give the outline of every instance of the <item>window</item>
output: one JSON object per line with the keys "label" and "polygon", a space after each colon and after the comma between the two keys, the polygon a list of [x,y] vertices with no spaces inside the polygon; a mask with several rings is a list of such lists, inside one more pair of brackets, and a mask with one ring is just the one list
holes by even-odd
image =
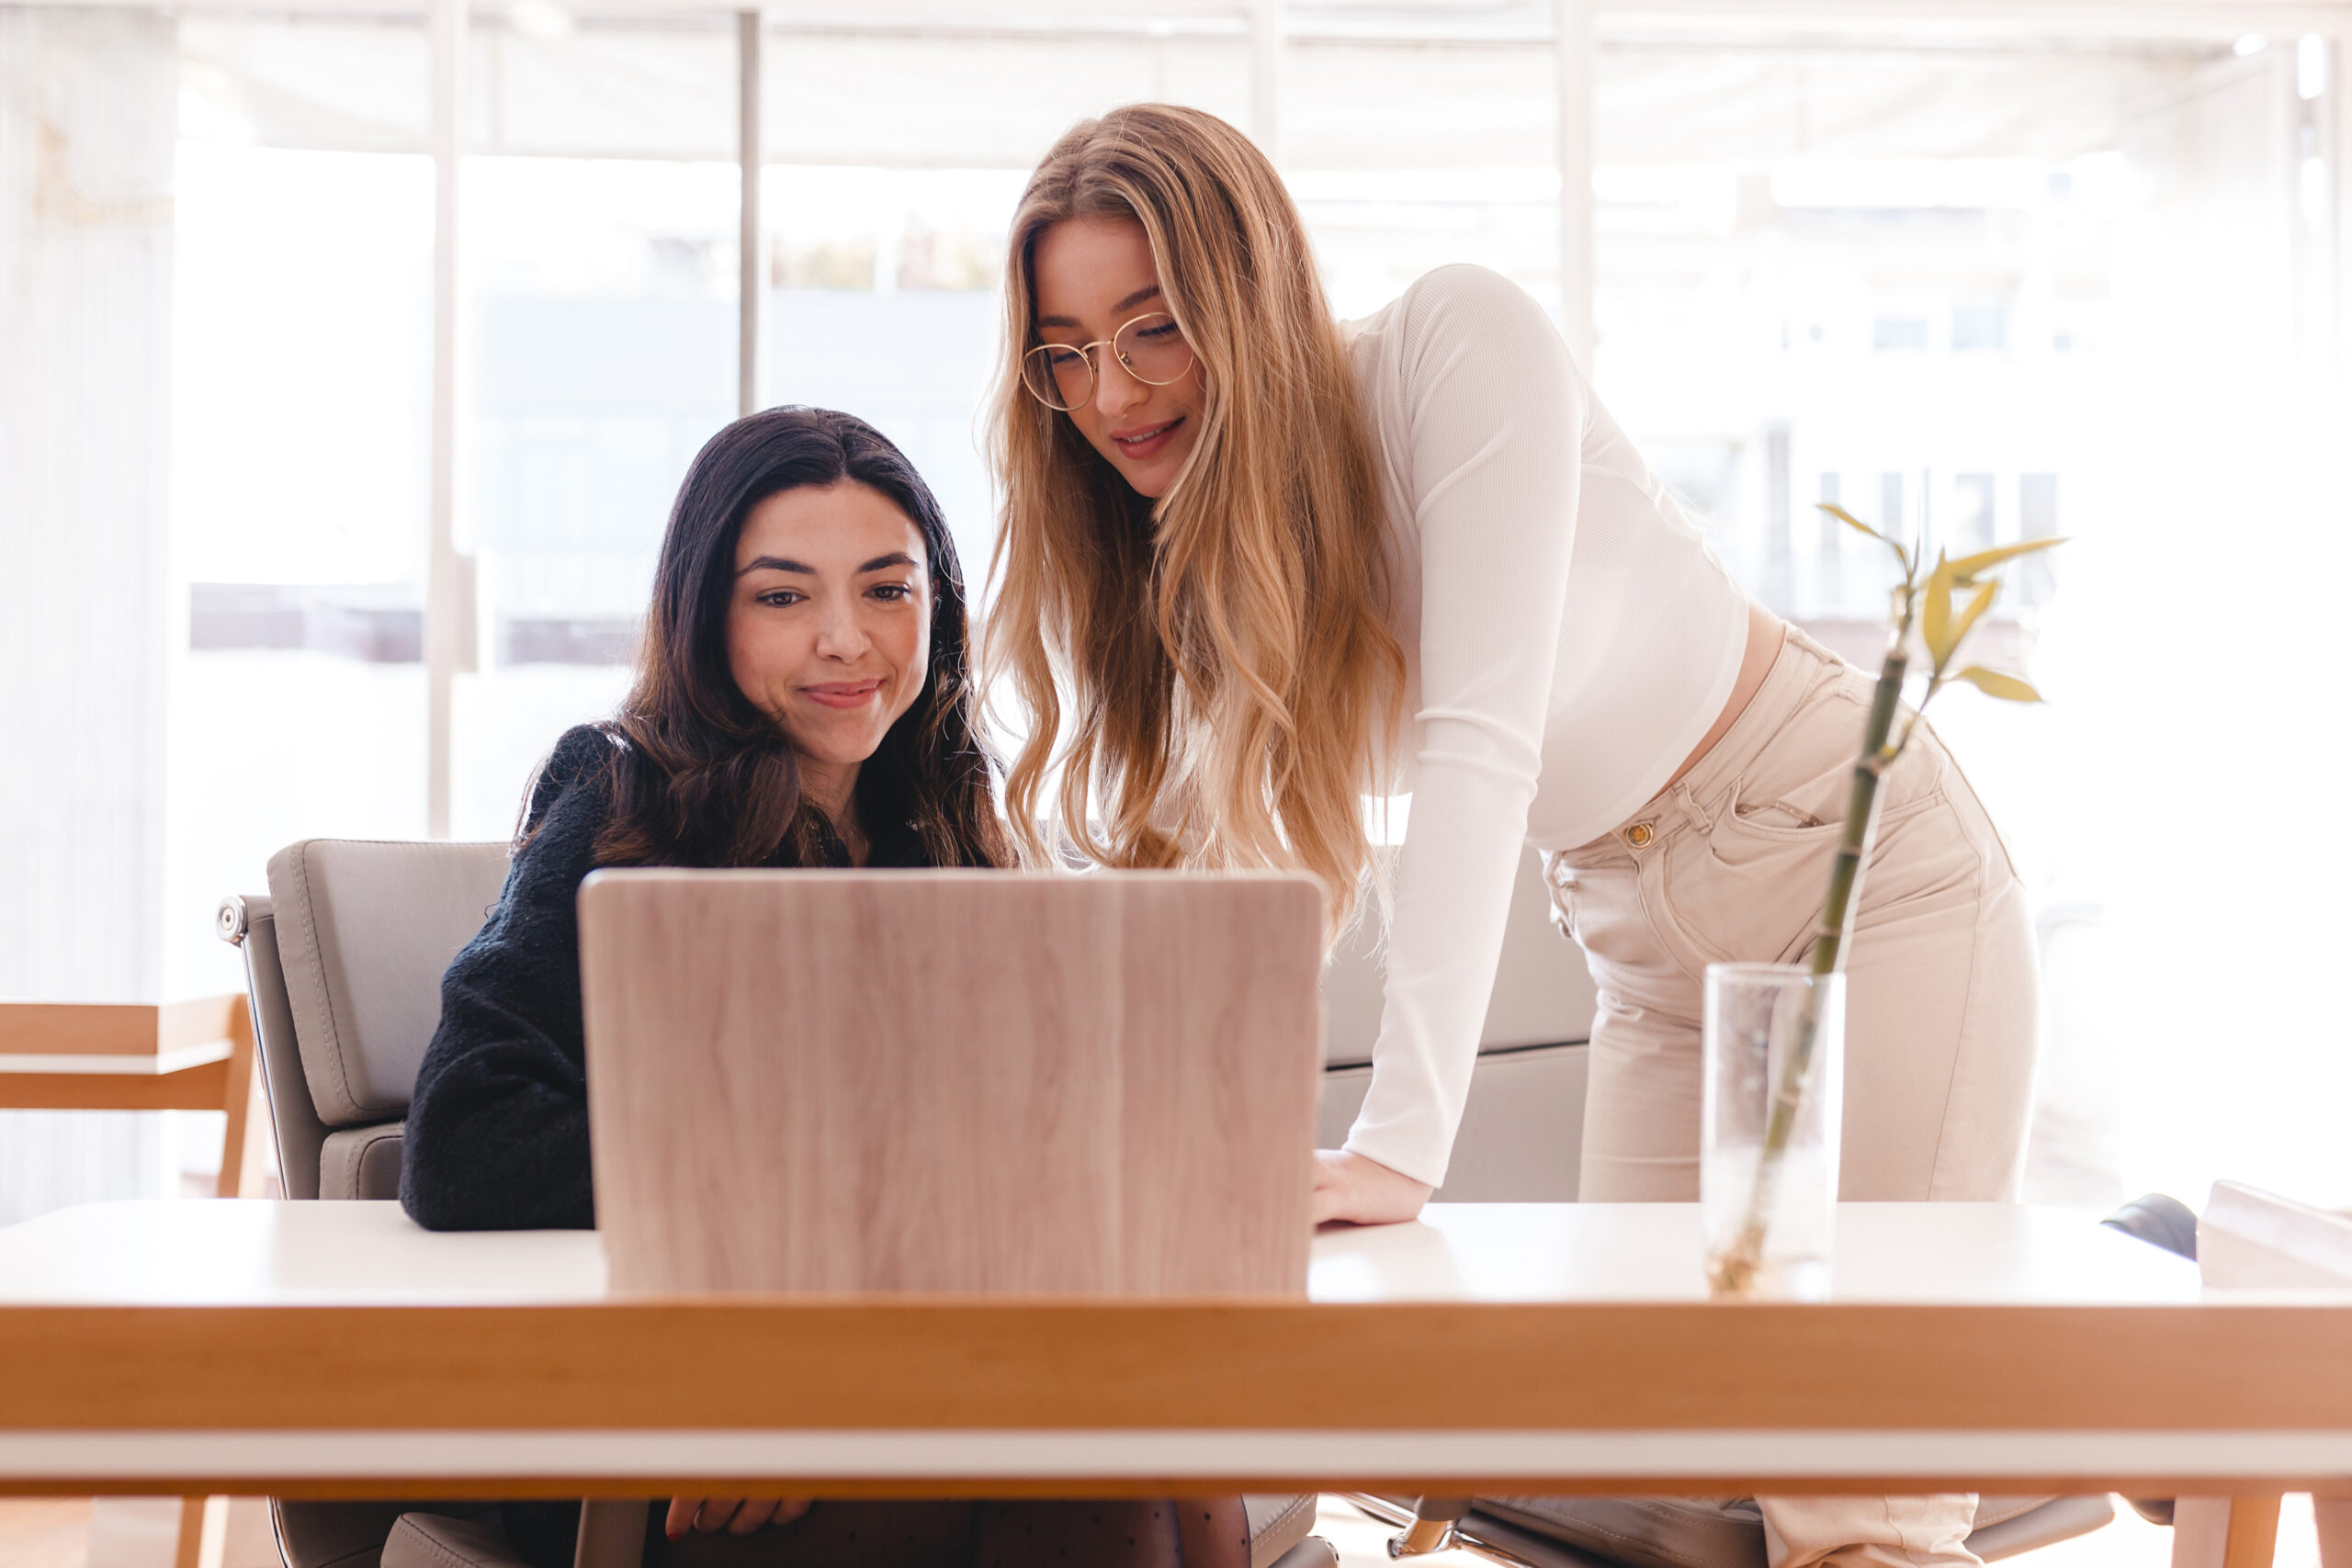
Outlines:
{"label": "window", "polygon": [[1990,548],[1996,536],[1995,475],[1985,473],[1962,473],[1955,477],[1952,493],[1953,504],[1946,547],[1953,554],[1971,553]]}
{"label": "window", "polygon": [[[1835,499],[1864,521],[1954,551],[2064,533],[2075,542],[2024,565],[1976,656],[2028,669],[2051,703],[2018,711],[1960,692],[1939,699],[1935,723],[1985,799],[2068,957],[2053,961],[2043,1121],[2029,1191],[2093,1203],[2159,1188],[2198,1201],[2215,1175],[2264,1169],[2278,1189],[2352,1201],[2311,1092],[2352,1089],[2352,1065],[2324,1038],[2321,992],[2291,985],[2252,996],[2231,975],[2302,953],[2318,974],[2352,931],[2322,891],[2352,872],[2327,851],[2324,866],[2189,850],[2190,823],[2235,819],[2254,797],[2264,734],[2311,734],[2277,669],[2333,662],[2319,628],[2334,622],[2310,565],[2344,548],[2343,505],[2343,386],[2319,368],[2344,343],[2317,287],[2342,225],[2309,222],[2301,192],[2342,193],[2344,170],[2306,176],[2300,159],[2341,142],[2281,135],[2281,118],[2319,124],[2301,97],[2296,45],[2235,55],[2227,41],[2169,36],[2159,13],[2142,9],[2092,49],[1993,39],[1910,13],[1899,42],[1857,20],[1769,31],[1734,13],[1674,35],[1603,13],[1596,63],[1597,390],[1750,591],[1859,662],[1877,663],[1890,569],[1870,540],[1820,522],[1806,502]],[[2139,763],[2196,753],[2152,791]],[[2202,908],[2236,910],[2228,931],[2200,935]]]}
{"label": "window", "polygon": [[1919,351],[1928,348],[1928,321],[1922,317],[1882,317],[1874,318],[1871,326],[1871,346],[1880,351]]}
{"label": "window", "polygon": [[662,532],[680,479],[697,448],[734,414],[740,179],[734,158],[735,34],[728,18],[595,14],[538,37],[492,17],[479,22],[471,61],[489,102],[460,174],[465,483],[456,518],[458,549],[472,559],[476,658],[452,682],[450,816],[454,837],[508,837],[532,770],[566,727],[609,713],[623,694]]}
{"label": "window", "polygon": [[2009,311],[2006,302],[1966,303],[1956,306],[1952,312],[1951,345],[1957,352],[2005,350],[2007,346]]}
{"label": "window", "polygon": [[[2340,62],[2291,39],[2239,53],[2157,6],[2119,6],[2091,43],[1905,6],[1899,30],[1846,6],[1826,20],[1715,6],[1669,25],[1637,6],[1599,10],[1591,50],[1559,52],[1545,0],[1289,0],[1278,37],[1229,0],[1158,0],[1137,11],[909,2],[888,10],[778,8],[764,22],[755,366],[762,398],[848,406],[903,444],[938,490],[976,582],[992,539],[994,497],[976,436],[996,345],[1004,226],[1033,160],[1073,118],[1134,98],[1174,98],[1225,115],[1276,147],[1342,315],[1373,310],[1432,265],[1472,260],[1512,276],[1578,334],[1588,293],[1597,391],[1747,589],[1835,647],[1875,659],[1889,570],[1879,548],[1816,512],[1817,499],[1950,550],[2066,533],[2077,542],[2023,567],[1987,656],[2030,660],[2050,707],[1997,711],[1960,692],[1938,712],[2044,908],[2097,915],[2114,951],[2085,1018],[2131,1041],[2129,1103],[2073,1108],[2111,1179],[2196,1196],[2223,1170],[2335,1201],[2321,1109],[2352,1092],[2352,1058],[2330,1050],[2315,985],[2352,929],[2316,891],[2352,876],[2352,852],[2181,853],[2194,829],[2257,799],[2282,733],[2324,771],[2335,750],[2279,671],[2327,668],[2341,571],[2345,209]],[[55,193],[0,169],[0,269],[40,285],[0,360],[0,698],[51,773],[0,774],[0,872],[52,926],[0,943],[0,989],[106,998],[237,984],[206,916],[298,835],[422,835],[438,777],[453,832],[501,838],[548,743],[616,701],[665,512],[690,454],[736,411],[741,271],[736,13],[483,9],[473,17],[461,197],[454,545],[472,564],[469,660],[429,662],[435,290],[431,49],[422,12],[264,14],[198,0],[175,12],[0,6],[0,57],[106,62],[58,127],[72,146],[74,265],[56,268]],[[425,742],[435,678],[450,688],[449,755],[436,773]],[[1589,111],[1590,167],[1559,175]],[[1591,83],[1562,120],[1562,81]]]}

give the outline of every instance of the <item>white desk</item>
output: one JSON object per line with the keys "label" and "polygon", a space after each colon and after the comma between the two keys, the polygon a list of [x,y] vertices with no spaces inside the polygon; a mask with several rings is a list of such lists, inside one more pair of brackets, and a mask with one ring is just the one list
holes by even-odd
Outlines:
{"label": "white desk", "polygon": [[[560,1303],[604,1300],[605,1271],[594,1232],[426,1233],[391,1202],[121,1201],[74,1208],[0,1231],[0,1303],[202,1305]],[[1695,1302],[1705,1298],[1696,1205],[1438,1204],[1418,1224],[1373,1227],[1329,1226],[1316,1238],[1308,1292],[1313,1302]],[[1856,1204],[1844,1207],[1832,1299],[1849,1302],[2173,1304],[2200,1299],[2195,1265],[2064,1211],[1995,1204]]]}
{"label": "white desk", "polygon": [[344,1495],[651,1495],[708,1482],[790,1479],[828,1495],[1396,1486],[1515,1491],[2341,1489],[2352,1476],[2352,1293],[2210,1300],[2193,1266],[2070,1213],[1999,1205],[1853,1205],[1843,1209],[1832,1301],[1815,1305],[1705,1303],[1694,1206],[1438,1206],[1421,1224],[1326,1231],[1316,1243],[1309,1301],[1038,1302],[908,1297],[611,1301],[593,1234],[427,1235],[386,1202],[95,1204],[0,1232],[0,1488]]}
{"label": "white desk", "polygon": [[216,1189],[220,1196],[234,1197],[257,1173],[248,1170],[248,1131],[255,1101],[254,1047],[251,1016],[243,993],[232,993],[161,1004],[0,1002],[0,1109],[80,1110],[218,1110],[226,1111],[221,1165]]}

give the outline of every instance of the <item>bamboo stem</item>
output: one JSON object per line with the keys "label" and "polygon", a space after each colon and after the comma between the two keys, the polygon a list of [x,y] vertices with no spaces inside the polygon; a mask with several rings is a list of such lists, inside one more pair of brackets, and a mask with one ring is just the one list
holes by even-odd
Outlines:
{"label": "bamboo stem", "polygon": [[[1877,806],[1879,784],[1902,748],[1889,745],[1908,666],[1906,648],[1910,616],[1907,603],[1875,688],[1860,757],[1856,763],[1846,818],[1832,870],[1830,888],[1815,937],[1809,972],[1818,978],[1838,970]],[[1820,1021],[1820,987],[1815,987],[1802,1000],[1794,1034],[1772,1098],[1765,1136],[1745,1216],[1731,1248],[1711,1265],[1711,1287],[1719,1295],[1743,1295],[1753,1290],[1762,1271],[1765,1239],[1787,1147],[1799,1110],[1810,1087]]]}
{"label": "bamboo stem", "polygon": [[[1996,588],[1987,576],[2009,559],[2055,546],[2057,538],[2027,540],[1950,559],[1941,553],[1927,571],[1923,538],[1911,548],[1826,502],[1822,512],[1888,547],[1903,573],[1894,595],[1891,640],[1875,689],[1824,908],[1812,944],[1810,973],[1816,981],[1840,970],[1878,807],[1879,784],[1916,736],[1923,710],[1948,681],[1959,680],[2007,701],[2039,702],[2039,695],[2022,680],[1977,667],[1953,667],[1961,644],[1995,601]],[[1742,1223],[1726,1252],[1709,1265],[1710,1286],[1716,1295],[1748,1295],[1762,1277],[1766,1236],[1795,1119],[1810,1089],[1820,1026],[1821,987],[1815,985],[1802,998],[1791,1043],[1771,1098],[1763,1143]],[[1914,625],[1921,625],[1929,660],[1927,692],[1895,737]],[[1965,589],[1974,595],[1955,618],[1951,596]]]}

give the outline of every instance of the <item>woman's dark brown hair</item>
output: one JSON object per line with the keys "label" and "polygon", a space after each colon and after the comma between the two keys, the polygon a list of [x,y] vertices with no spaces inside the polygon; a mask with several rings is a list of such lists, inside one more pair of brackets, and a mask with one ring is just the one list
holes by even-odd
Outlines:
{"label": "woman's dark brown hair", "polygon": [[1008,863],[1010,852],[994,807],[991,760],[977,737],[964,581],[952,538],[934,496],[904,454],[865,422],[835,411],[786,406],[742,418],[713,436],[692,463],[666,527],[631,691],[605,731],[620,744],[612,749],[614,812],[595,843],[596,863],[715,866],[825,863],[833,827],[803,797],[797,756],[778,724],[745,698],[731,675],[726,638],[739,537],[749,513],[767,497],[794,489],[856,482],[878,493],[903,513],[923,537],[933,595],[928,677],[919,696],[861,769],[855,793],[860,818],[882,839],[902,823],[932,865],[994,866]]}

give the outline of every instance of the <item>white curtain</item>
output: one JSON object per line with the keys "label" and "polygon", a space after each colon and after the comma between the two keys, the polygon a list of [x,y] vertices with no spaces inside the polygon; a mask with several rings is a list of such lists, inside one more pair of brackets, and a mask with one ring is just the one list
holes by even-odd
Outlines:
{"label": "white curtain", "polygon": [[[161,981],[165,654],[173,616],[168,599],[169,328],[177,57],[172,20],[151,11],[0,8],[0,997],[63,1000],[155,1000]],[[64,1202],[159,1191],[163,1132],[155,1118],[119,1114],[0,1113],[0,1224]]]}

